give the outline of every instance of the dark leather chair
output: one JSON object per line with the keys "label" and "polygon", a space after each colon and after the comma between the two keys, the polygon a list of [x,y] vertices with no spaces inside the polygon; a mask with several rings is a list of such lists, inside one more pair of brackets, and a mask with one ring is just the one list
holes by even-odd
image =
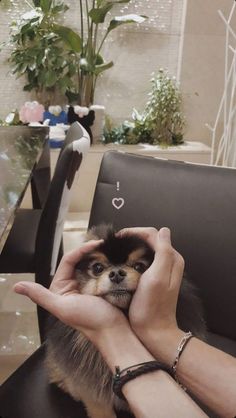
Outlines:
{"label": "dark leather chair", "polygon": [[[208,337],[209,343],[231,354],[236,356],[236,306],[235,302],[236,286],[235,274],[236,270],[236,235],[234,228],[236,221],[236,170],[216,167],[196,165],[173,161],[167,161],[111,151],[105,154],[101,166],[92,207],[89,226],[96,225],[102,222],[112,222],[117,229],[134,226],[154,226],[158,228],[165,226],[171,227],[173,244],[183,255],[186,261],[186,268],[188,276],[199,288],[204,305],[209,332]],[[82,404],[74,402],[71,398],[52,385],[48,385],[43,362],[44,356],[44,344],[2,385],[0,392],[0,417],[5,418],[82,418],[86,417]],[[130,416],[122,412],[119,417],[125,418]],[[216,417],[214,413],[206,411],[211,418]],[[119,182],[119,191],[117,191],[117,182]]]}
{"label": "dark leather chair", "polygon": [[[34,273],[36,282],[48,286],[63,253],[62,237],[64,221],[66,216],[69,205],[71,188],[76,172],[79,168],[84,154],[89,149],[90,143],[89,135],[79,123],[77,121],[72,127],[72,134],[67,139],[66,144],[60,154],[50,186],[48,196],[43,209],[19,209],[14,220],[14,223],[1,254],[0,255],[0,273]],[[44,316],[47,316],[46,312],[38,307],[39,327],[41,340],[44,341]]]}

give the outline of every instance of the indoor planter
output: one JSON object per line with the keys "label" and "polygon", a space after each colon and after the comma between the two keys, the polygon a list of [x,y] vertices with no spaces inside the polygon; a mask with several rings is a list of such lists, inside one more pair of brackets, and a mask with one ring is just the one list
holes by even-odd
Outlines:
{"label": "indoor planter", "polygon": [[182,110],[182,96],[175,78],[169,75],[167,70],[160,69],[156,75],[152,73],[151,83],[152,87],[148,96],[148,100],[143,112],[139,112],[134,108],[131,121],[126,121],[121,125],[114,128],[108,118],[104,131],[104,143],[114,142],[124,144],[131,144],[146,143],[156,145],[160,145],[164,147],[172,145],[178,145],[183,143],[183,132],[185,124],[185,119]]}

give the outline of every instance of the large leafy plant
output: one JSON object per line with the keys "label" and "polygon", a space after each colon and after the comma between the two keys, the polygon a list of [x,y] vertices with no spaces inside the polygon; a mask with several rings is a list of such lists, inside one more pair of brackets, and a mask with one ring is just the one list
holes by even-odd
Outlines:
{"label": "large leafy plant", "polygon": [[77,69],[77,58],[75,52],[69,48],[65,48],[64,42],[54,29],[61,15],[65,13],[68,7],[61,2],[44,0],[35,0],[32,5],[30,11],[25,13],[16,21],[11,24],[10,44],[12,48],[9,60],[14,73],[18,76],[26,75],[26,83],[23,89],[27,91],[35,90],[38,100],[45,103],[53,101],[53,97],[57,89],[64,94],[66,91],[74,86],[73,77],[76,73]]}
{"label": "large leafy plant", "polygon": [[[110,32],[122,25],[130,23],[142,23],[146,17],[133,14],[129,15],[116,16],[108,20],[107,17],[112,8],[120,3],[129,3],[131,0],[115,0],[111,1],[101,0],[86,1],[80,0],[81,40],[81,53],[79,65],[78,79],[78,83],[80,94],[80,102],[87,105],[93,102],[97,78],[100,74],[113,66],[113,61],[105,62],[101,54],[104,43]],[[63,33],[62,38],[66,40]]]}
{"label": "large leafy plant", "polygon": [[119,3],[129,3],[131,0],[115,0],[111,1],[101,0],[79,0],[80,19],[77,31],[61,24],[60,19],[68,9],[67,5],[57,0],[33,0],[30,12],[23,14],[17,22],[13,22],[10,40],[12,50],[9,61],[13,67],[13,72],[18,76],[25,74],[27,78],[27,83],[23,89],[30,91],[34,89],[39,96],[47,94],[49,102],[52,94],[58,89],[69,98],[69,101],[75,101],[82,105],[88,106],[93,103],[97,79],[100,74],[113,66],[113,61],[105,62],[101,54],[104,43],[111,31],[124,24],[131,23],[141,23],[145,20],[144,16],[133,15],[119,16],[108,19],[109,12]]}

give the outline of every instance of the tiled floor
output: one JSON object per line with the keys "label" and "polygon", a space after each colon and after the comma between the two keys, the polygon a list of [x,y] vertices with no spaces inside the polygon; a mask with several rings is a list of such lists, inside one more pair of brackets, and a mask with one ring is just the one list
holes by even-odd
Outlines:
{"label": "tiled floor", "polygon": [[[13,285],[20,280],[35,280],[32,274],[17,275],[1,275],[0,276],[0,384],[39,346],[39,340],[37,320],[36,309],[35,305],[25,297],[15,294],[12,289]],[[83,241],[84,230],[86,230],[87,220],[87,214],[85,214],[83,221],[77,221],[76,216],[71,215],[65,224],[64,239],[64,244],[65,252],[77,247]]]}

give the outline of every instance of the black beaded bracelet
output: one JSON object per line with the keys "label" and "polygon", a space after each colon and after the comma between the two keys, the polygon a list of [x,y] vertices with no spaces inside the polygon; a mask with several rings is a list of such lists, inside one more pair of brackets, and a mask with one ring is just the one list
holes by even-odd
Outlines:
{"label": "black beaded bracelet", "polygon": [[113,391],[119,398],[124,400],[125,398],[122,392],[123,385],[129,381],[134,379],[139,376],[150,372],[158,370],[162,370],[166,372],[173,377],[173,373],[170,368],[166,365],[157,361],[151,361],[143,363],[137,364],[126,368],[120,371],[119,365],[115,367],[115,373],[113,377]]}

